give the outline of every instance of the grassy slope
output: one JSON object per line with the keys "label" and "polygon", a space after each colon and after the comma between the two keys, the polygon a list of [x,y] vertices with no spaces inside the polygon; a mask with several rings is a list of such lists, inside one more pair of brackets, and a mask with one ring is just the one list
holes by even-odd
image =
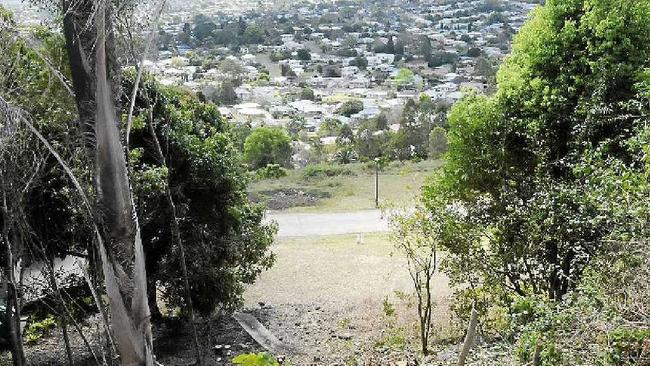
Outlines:
{"label": "grassy slope", "polygon": [[[334,212],[354,211],[375,208],[374,191],[375,187],[374,176],[374,170],[368,169],[365,164],[359,163],[346,165],[357,174],[353,176],[347,176],[329,177],[307,180],[302,177],[302,170],[291,170],[288,176],[277,180],[263,180],[250,185],[249,190],[254,194],[284,188],[294,188],[303,190],[307,192],[318,192],[327,193],[329,197],[320,200],[317,205],[306,207],[296,207],[285,210],[292,212],[317,212],[321,211]],[[379,181],[379,190],[380,204],[401,203],[409,204],[414,201],[426,179],[436,169],[442,164],[440,160],[432,160],[415,163],[409,162],[404,163],[394,162],[380,172]]]}

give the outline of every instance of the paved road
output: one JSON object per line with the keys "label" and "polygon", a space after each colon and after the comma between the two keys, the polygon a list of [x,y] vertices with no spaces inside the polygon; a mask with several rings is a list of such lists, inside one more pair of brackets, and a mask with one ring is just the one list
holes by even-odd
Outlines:
{"label": "paved road", "polygon": [[388,221],[382,217],[380,210],[365,210],[361,211],[340,213],[289,213],[271,212],[267,213],[267,220],[272,220],[278,223],[279,228],[278,237],[297,237],[323,235],[329,235],[359,233],[382,232],[388,231]]}

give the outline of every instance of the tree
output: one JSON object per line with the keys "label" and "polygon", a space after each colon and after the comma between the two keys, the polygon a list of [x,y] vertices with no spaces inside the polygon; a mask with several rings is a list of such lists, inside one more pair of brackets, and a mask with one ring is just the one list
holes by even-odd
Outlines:
{"label": "tree", "polygon": [[290,167],[291,163],[291,155],[292,151],[290,138],[283,129],[266,127],[261,127],[254,130],[246,140],[244,146],[244,160],[254,168],[262,168],[269,164],[277,164],[283,167]]}
{"label": "tree", "polygon": [[430,61],[431,56],[433,48],[432,49],[431,41],[428,36],[422,36],[420,41],[419,50],[418,50],[421,56],[428,62]]}
{"label": "tree", "polygon": [[351,66],[357,66],[360,70],[364,70],[366,69],[368,65],[368,59],[362,56],[358,56],[349,62],[350,67]]}
{"label": "tree", "polygon": [[362,111],[364,108],[363,102],[359,100],[350,100],[345,102],[338,108],[337,113],[344,116],[349,117]]}
{"label": "tree", "polygon": [[470,48],[469,48],[467,52],[467,57],[470,57],[475,58],[481,56],[482,52],[480,48],[474,47]]}
{"label": "tree", "polygon": [[113,12],[112,1],[62,1],[63,27],[80,122],[86,133],[94,138],[90,150],[96,169],[94,177],[97,217],[101,218],[97,238],[99,252],[101,256],[106,290],[108,294],[113,334],[117,344],[122,365],[153,365],[152,342],[149,308],[146,293],[146,274],[143,249],[133,204],[123,147],[120,137],[113,94],[116,89],[114,82],[119,67],[114,62],[113,26],[111,16]]}
{"label": "tree", "polygon": [[264,42],[265,36],[264,30],[258,25],[254,24],[251,24],[247,26],[245,31],[243,35],[243,42],[246,44],[261,44]]}
{"label": "tree", "polygon": [[414,80],[414,75],[412,71],[410,69],[406,68],[401,68],[395,78],[395,84],[399,87],[403,87],[408,86],[413,84]]}
{"label": "tree", "polygon": [[385,47],[385,48],[384,52],[387,53],[391,54],[395,54],[396,49],[395,48],[395,43],[393,37],[394,36],[389,36],[389,38]]}
{"label": "tree", "polygon": [[443,239],[444,223],[439,217],[433,217],[424,207],[418,207],[413,213],[405,214],[394,214],[390,217],[391,235],[396,251],[406,257],[408,270],[417,298],[417,309],[419,321],[421,349],[424,355],[428,355],[428,344],[431,331],[432,311],[435,305],[432,300],[433,295],[431,285],[438,268],[438,259],[437,255],[439,242]]}
{"label": "tree", "polygon": [[496,84],[496,77],[497,69],[488,58],[481,56],[476,59],[475,70],[476,74],[480,76],[487,82],[492,85]]}
{"label": "tree", "polygon": [[355,148],[360,158],[367,160],[373,160],[379,157],[387,157],[389,154],[389,150],[390,134],[386,131],[381,130],[379,131],[374,131],[371,129],[364,126],[359,128],[354,141],[355,143]]}
{"label": "tree", "polygon": [[456,53],[443,51],[434,51],[428,60],[428,67],[436,67],[441,66],[447,64],[454,64],[458,60],[458,56]]}
{"label": "tree", "polygon": [[311,100],[313,101],[315,99],[314,90],[308,87],[305,87],[301,89],[300,98],[300,99],[305,100]]}
{"label": "tree", "polygon": [[206,17],[199,14],[195,17],[194,22],[195,26],[192,30],[192,34],[197,41],[201,42],[205,42],[213,38],[214,32],[218,29],[215,23],[211,21]]}
{"label": "tree", "polygon": [[281,75],[290,78],[295,78],[296,76],[295,72],[292,70],[288,64],[281,64]]}
{"label": "tree", "polygon": [[487,248],[480,260],[485,266],[476,267],[483,285],[497,287],[506,294],[543,294],[558,301],[577,284],[589,260],[598,255],[605,240],[616,232],[629,232],[633,225],[613,220],[618,210],[591,193],[593,181],[601,181],[589,156],[599,155],[601,160],[616,165],[644,166],[628,145],[645,125],[649,99],[639,94],[641,76],[650,65],[650,3],[627,0],[611,0],[599,2],[585,0],[553,1],[535,11],[516,37],[512,54],[498,71],[498,91],[493,98],[472,94],[454,107],[449,116],[449,150],[442,176],[425,189],[425,197],[432,200],[431,209],[435,211],[450,204],[461,205],[483,232],[489,232]]}
{"label": "tree", "polygon": [[[69,361],[71,357],[68,328],[70,321],[69,310],[57,291],[51,264],[55,257],[64,257],[72,253],[82,253],[93,250],[90,245],[92,234],[89,229],[87,211],[76,192],[69,190],[68,179],[56,159],[51,156],[33,132],[38,131],[44,139],[58,144],[57,151],[77,171],[83,172],[88,165],[81,142],[81,135],[75,125],[76,113],[70,113],[70,107],[74,102],[65,82],[67,65],[63,36],[43,29],[26,29],[19,37],[12,17],[0,6],[0,83],[0,122],[0,198],[0,228],[0,276],[2,282],[8,284],[6,302],[3,306],[1,320],[4,334],[9,334],[14,364],[24,363],[20,318],[24,301],[21,295],[32,290],[23,284],[20,263],[44,262],[52,301],[47,304],[52,307],[62,335]],[[22,36],[37,40],[39,46],[30,46]]]}
{"label": "tree", "polygon": [[238,98],[232,83],[229,79],[222,82],[219,92],[218,98],[215,102],[219,103],[217,104],[230,105],[235,104]]}
{"label": "tree", "polygon": [[391,136],[391,146],[395,158],[402,160],[406,160],[416,158],[426,158],[429,154],[429,135],[432,129],[436,126],[443,127],[446,123],[446,106],[443,104],[435,103],[427,96],[423,94],[417,102],[409,100],[404,107],[400,121],[400,130]]}
{"label": "tree", "polygon": [[375,122],[374,129],[378,131],[387,130],[389,127],[388,119],[385,113],[381,112],[376,118],[374,122]]}
{"label": "tree", "polygon": [[[191,289],[191,300],[197,311],[206,315],[217,309],[229,311],[236,309],[242,302],[243,284],[251,284],[260,272],[272,265],[273,255],[267,251],[273,239],[274,227],[262,224],[264,208],[249,201],[246,192],[246,173],[231,127],[219,114],[215,106],[199,102],[194,96],[177,88],[161,86],[148,77],[143,84],[137,106],[137,128],[132,129],[130,162],[134,173],[134,190],[142,223],[142,237],[145,248],[148,280],[151,285],[149,295],[154,310],[156,283],[160,282],[165,290],[162,295],[168,304],[186,309],[187,303],[183,288],[179,246],[174,241],[173,220],[178,217],[178,233],[189,245],[185,246],[188,279]],[[127,74],[125,88],[132,86],[132,79]]]}
{"label": "tree", "polygon": [[333,78],[339,78],[342,76],[342,72],[340,67],[330,65],[324,67],[322,72],[324,77]]}
{"label": "tree", "polygon": [[431,131],[429,135],[429,141],[430,157],[435,159],[439,157],[447,151],[448,146],[447,135],[445,129],[439,126],[435,126]]}
{"label": "tree", "polygon": [[319,129],[318,134],[322,137],[333,136],[337,136],[343,123],[337,119],[332,118],[328,118],[319,125]]}
{"label": "tree", "polygon": [[311,60],[311,55],[310,50],[302,48],[304,49],[299,49],[297,52],[297,59],[299,60],[306,61]]}

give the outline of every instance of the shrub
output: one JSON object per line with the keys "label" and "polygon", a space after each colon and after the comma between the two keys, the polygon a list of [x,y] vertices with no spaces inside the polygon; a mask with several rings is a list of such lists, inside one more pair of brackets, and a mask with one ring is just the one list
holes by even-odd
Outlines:
{"label": "shrub", "polygon": [[311,165],[306,167],[303,172],[303,178],[306,179],[320,178],[324,177],[347,176],[352,176],[356,174],[352,170],[348,168],[335,165],[323,164],[317,164],[315,165]]}
{"label": "shrub", "polygon": [[36,321],[31,323],[26,327],[25,332],[25,339],[26,343],[31,345],[35,343],[56,326],[56,322],[52,316],[49,316],[44,319],[40,321]]}
{"label": "shrub", "polygon": [[617,365],[637,365],[644,351],[644,347],[647,348],[650,341],[650,329],[644,329],[624,328],[622,327],[610,332],[607,337],[609,346],[605,358],[608,364]]}
{"label": "shrub", "polygon": [[347,117],[349,117],[357,113],[361,112],[364,108],[363,102],[359,100],[350,100],[345,102],[341,105],[337,111],[337,113],[343,115]]}
{"label": "shrub", "polygon": [[283,168],[277,164],[269,164],[262,168],[261,168],[256,171],[256,178],[261,180],[264,179],[278,179],[287,176],[287,170]]}
{"label": "shrub", "polygon": [[242,354],[235,357],[232,361],[233,365],[250,366],[279,366],[280,364],[274,357],[264,352],[256,354]]}

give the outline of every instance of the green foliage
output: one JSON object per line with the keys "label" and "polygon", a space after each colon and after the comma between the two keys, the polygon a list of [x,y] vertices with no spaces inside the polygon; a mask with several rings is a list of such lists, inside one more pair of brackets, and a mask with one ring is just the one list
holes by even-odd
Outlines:
{"label": "green foliage", "polygon": [[444,128],[437,126],[430,131],[429,137],[429,143],[430,157],[435,159],[439,157],[447,151],[448,145],[447,134]]}
{"label": "green foliage", "polygon": [[[634,230],[629,219],[633,211],[624,212],[613,203],[618,199],[606,193],[612,187],[601,176],[606,169],[594,170],[599,164],[621,167],[632,177],[644,163],[629,142],[644,124],[648,109],[648,99],[637,93],[639,76],[650,65],[650,3],[627,0],[590,1],[586,0],[551,1],[534,12],[515,40],[512,54],[498,72],[498,91],[493,98],[471,94],[453,108],[449,116],[449,151],[443,173],[426,188],[424,196],[433,212],[454,203],[467,213],[467,221],[476,226],[484,237],[482,245],[472,245],[477,249],[455,259],[473,261],[478,279],[492,289],[501,288],[504,293],[539,294],[558,300],[575,286],[591,258],[598,254],[603,242],[616,232]],[[628,215],[628,220],[619,220],[620,215]]]}
{"label": "green foliage", "polygon": [[315,98],[314,92],[313,89],[309,88],[310,87],[301,88],[300,99],[307,100],[312,100],[312,102]]}
{"label": "green foliage", "polygon": [[383,130],[379,131],[375,131],[370,127],[366,125],[361,125],[358,130],[354,141],[355,145],[355,149],[359,156],[363,160],[374,160],[375,158],[388,157],[391,155],[391,133]]}
{"label": "green foliage", "polygon": [[[262,223],[264,207],[249,202],[246,191],[247,174],[230,125],[221,117],[214,105],[202,103],[194,95],[177,88],[162,86],[146,75],[136,102],[135,115],[144,117],[148,127],[131,133],[131,151],[140,151],[131,163],[134,195],[139,212],[149,285],[154,292],[156,281],[164,287],[163,297],[170,307],[184,307],[184,291],[177,247],[172,245],[171,212],[166,199],[166,188],[168,183],[175,204],[182,237],[185,243],[188,271],[195,309],[205,315],[218,308],[229,311],[240,305],[245,284],[252,283],[260,272],[272,265],[273,255],[268,251],[276,228]],[[166,159],[166,165],[162,164],[156,153],[151,127]],[[134,74],[126,72],[124,90],[130,90]]]}
{"label": "green foliage", "polygon": [[390,326],[385,330],[384,330],[381,337],[375,342],[374,347],[377,348],[387,348],[393,350],[404,350],[407,344],[406,328],[402,327]]}
{"label": "green foliage", "polygon": [[293,119],[287,123],[286,128],[287,131],[293,140],[298,139],[302,131],[303,132],[306,128],[306,122],[304,118],[295,118],[297,119]]}
{"label": "green foliage", "polygon": [[237,95],[234,89],[233,84],[231,80],[225,80],[219,88],[218,93],[215,99],[215,103],[222,105],[229,105],[234,104],[237,100]]}
{"label": "green foliage", "polygon": [[287,176],[287,171],[278,164],[270,164],[265,167],[258,169],[256,172],[257,179],[278,179],[282,177]]}
{"label": "green foliage", "polygon": [[382,308],[384,316],[389,317],[395,316],[396,312],[394,305],[390,302],[388,297],[387,296],[383,299],[382,304]]}
{"label": "green foliage", "polygon": [[350,176],[355,174],[352,170],[346,167],[341,166],[337,165],[323,164],[313,164],[307,166],[303,171],[303,179],[316,179],[325,177],[346,176]]}
{"label": "green foliage", "polygon": [[274,357],[264,352],[256,354],[242,354],[235,357],[232,361],[233,365],[248,366],[279,366],[280,364]]}
{"label": "green foliage", "polygon": [[311,54],[309,50],[307,49],[299,49],[297,52],[297,59],[300,60],[306,61],[311,60]]}
{"label": "green foliage", "polygon": [[368,65],[368,59],[362,56],[357,56],[349,62],[349,65],[352,66],[357,66],[359,69],[364,70],[366,69]]}
{"label": "green foliage", "polygon": [[254,168],[260,168],[270,164],[277,164],[283,167],[290,167],[292,150],[290,138],[284,130],[279,128],[259,127],[252,132],[246,139],[244,146],[244,160]]}
{"label": "green foliage", "polygon": [[260,26],[253,24],[247,26],[245,31],[243,35],[243,42],[246,44],[261,44],[264,42],[265,36],[264,30]]}
{"label": "green foliage", "polygon": [[44,336],[50,333],[50,331],[56,327],[56,320],[51,316],[49,316],[44,319],[40,321],[30,322],[25,329],[25,339],[26,343],[31,345],[35,344]]}
{"label": "green foliage", "polygon": [[343,124],[338,119],[328,118],[320,124],[318,134],[323,137],[332,136],[337,136]]}
{"label": "green foliage", "polygon": [[361,112],[364,108],[363,102],[359,100],[350,100],[345,102],[338,108],[337,113],[344,116],[349,117],[357,113]]}
{"label": "green foliage", "polygon": [[431,214],[422,207],[417,207],[411,212],[394,214],[390,217],[391,237],[396,252],[405,257],[407,261],[407,267],[417,299],[417,312],[419,323],[420,340],[422,352],[426,355],[428,351],[428,345],[431,332],[432,312],[435,304],[432,300],[432,280],[434,275],[438,270],[438,253],[439,247],[445,239],[445,214]]}
{"label": "green foliage", "polygon": [[404,86],[412,84],[414,81],[414,76],[413,72],[409,69],[405,68],[401,68],[395,77],[395,81],[396,85],[400,86]]}
{"label": "green foliage", "polygon": [[429,136],[433,127],[444,127],[447,123],[447,105],[442,103],[433,102],[428,96],[424,95],[417,101],[409,100],[405,106],[400,121],[400,128],[398,132],[392,135],[390,144],[391,154],[395,158],[400,160],[419,159],[427,158],[430,152],[430,143]]}
{"label": "green foliage", "polygon": [[[620,327],[608,333],[607,336],[609,346],[607,350],[605,359],[607,364],[616,365],[637,365],[643,355],[648,352],[647,348],[650,341],[650,329],[644,329]],[[646,360],[648,358],[646,354]]]}
{"label": "green foliage", "polygon": [[458,54],[449,52],[441,51],[435,51],[428,57],[427,61],[429,67],[436,67],[441,66],[447,64],[455,64],[458,60],[459,57]]}
{"label": "green foliage", "polygon": [[[16,28],[11,15],[0,6],[0,86],[0,94],[7,102],[23,109],[31,118],[32,123],[68,163],[81,181],[87,180],[90,175],[85,147],[76,141],[83,141],[81,130],[76,122],[78,117],[74,107],[75,102],[64,85],[50,69],[58,70],[64,78],[70,77],[64,38],[61,34],[42,27]],[[32,177],[21,196],[12,203],[20,205],[8,210],[13,220],[5,220],[0,212],[0,222],[5,222],[9,230],[13,231],[11,221],[21,222],[21,226],[29,227],[29,240],[24,240],[28,246],[22,255],[24,261],[42,261],[47,257],[57,257],[69,252],[84,252],[91,241],[87,215],[76,192],[70,189],[69,180],[53,157],[44,152],[43,146],[32,133],[18,133],[14,138],[14,143],[20,143],[29,154],[23,155],[34,161],[40,161],[39,167],[16,166],[20,171],[1,171],[0,176],[14,178],[17,174]],[[6,263],[4,256],[6,250],[0,250],[0,262]],[[0,162],[9,162],[9,157],[0,155]],[[34,40],[28,45],[24,39]],[[10,150],[0,149],[5,155]],[[12,184],[5,180],[5,187]],[[23,235],[16,232],[8,235]]]}

